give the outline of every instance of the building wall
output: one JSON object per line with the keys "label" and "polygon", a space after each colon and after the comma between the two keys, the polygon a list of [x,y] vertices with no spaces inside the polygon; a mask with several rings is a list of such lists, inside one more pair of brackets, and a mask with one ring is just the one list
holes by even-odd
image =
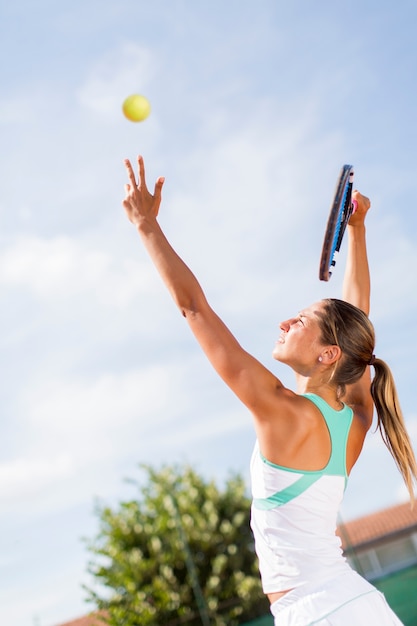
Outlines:
{"label": "building wall", "polygon": [[417,529],[409,534],[403,534],[399,536],[391,538],[387,537],[366,547],[356,548],[350,547],[347,553],[348,560],[355,569],[369,580],[373,581],[400,570],[402,570],[417,564]]}
{"label": "building wall", "polygon": [[385,597],[394,611],[403,622],[405,626],[417,626],[417,528],[412,529],[391,535],[387,535],[364,546],[348,546],[347,557],[352,567],[384,593]]}

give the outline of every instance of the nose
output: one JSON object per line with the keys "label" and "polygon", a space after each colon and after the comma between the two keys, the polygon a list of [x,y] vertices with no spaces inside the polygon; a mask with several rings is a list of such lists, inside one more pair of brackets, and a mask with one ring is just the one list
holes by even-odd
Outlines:
{"label": "nose", "polygon": [[279,324],[280,329],[284,332],[288,332],[291,328],[291,326],[297,323],[297,320],[300,318],[294,317],[287,320],[283,321]]}
{"label": "nose", "polygon": [[281,331],[285,332],[288,332],[291,326],[291,320],[287,320],[280,322],[279,326]]}

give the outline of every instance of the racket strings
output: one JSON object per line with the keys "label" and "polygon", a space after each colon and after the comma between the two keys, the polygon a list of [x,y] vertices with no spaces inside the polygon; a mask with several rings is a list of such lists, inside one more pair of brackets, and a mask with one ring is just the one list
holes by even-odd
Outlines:
{"label": "racket strings", "polygon": [[352,213],[353,207],[351,200],[354,174],[352,165],[344,165],[340,173],[337,183],[325,233],[320,263],[319,276],[321,280],[329,280],[334,269],[346,228],[348,222]]}
{"label": "racket strings", "polygon": [[348,183],[345,187],[342,200],[336,222],[335,230],[332,249],[330,257],[330,266],[334,266],[336,262],[337,255],[339,251],[343,235],[342,226],[346,221],[348,214],[350,202],[351,190],[351,184]]}

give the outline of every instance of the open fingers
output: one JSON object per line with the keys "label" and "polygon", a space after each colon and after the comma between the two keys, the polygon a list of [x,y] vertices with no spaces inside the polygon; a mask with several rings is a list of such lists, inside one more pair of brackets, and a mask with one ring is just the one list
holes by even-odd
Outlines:
{"label": "open fingers", "polygon": [[162,187],[165,181],[165,178],[163,177],[159,177],[155,183],[154,194],[155,197],[161,196]]}
{"label": "open fingers", "polygon": [[145,175],[145,169],[143,157],[140,154],[137,158],[139,177],[139,185],[143,186],[144,189],[147,189]]}
{"label": "open fingers", "polygon": [[164,177],[159,177],[156,182],[155,184],[154,191],[154,197],[156,210],[157,212],[159,211],[159,207],[161,203],[162,189],[165,179]]}
{"label": "open fingers", "polygon": [[135,174],[134,174],[132,166],[129,160],[125,158],[124,163],[124,164],[126,168],[129,180],[132,187],[136,187],[137,183],[136,182]]}

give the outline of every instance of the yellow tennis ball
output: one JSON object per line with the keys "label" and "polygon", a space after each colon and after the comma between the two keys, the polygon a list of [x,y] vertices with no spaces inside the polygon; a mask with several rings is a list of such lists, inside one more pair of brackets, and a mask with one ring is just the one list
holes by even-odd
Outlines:
{"label": "yellow tennis ball", "polygon": [[124,114],[127,119],[133,122],[140,122],[144,120],[149,116],[151,109],[150,104],[146,97],[138,94],[133,94],[126,98],[122,105],[122,109]]}

